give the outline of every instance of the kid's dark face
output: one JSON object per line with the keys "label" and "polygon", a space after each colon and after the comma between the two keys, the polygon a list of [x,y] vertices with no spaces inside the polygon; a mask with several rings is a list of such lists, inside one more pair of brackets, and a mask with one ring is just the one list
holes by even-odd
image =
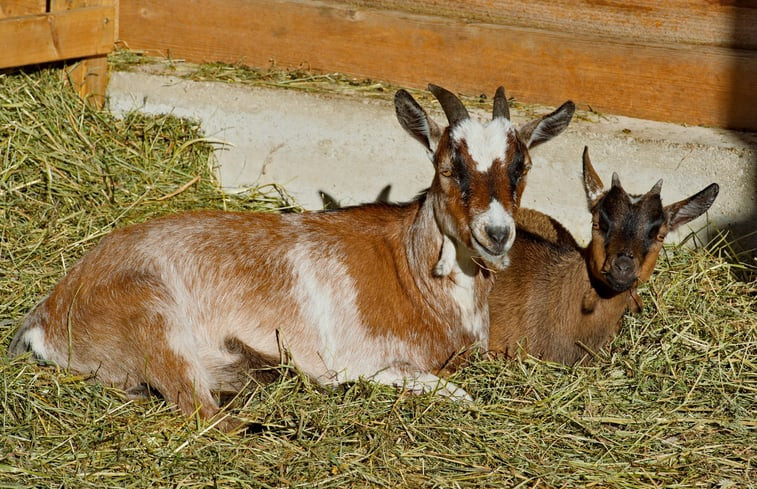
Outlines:
{"label": "kid's dark face", "polygon": [[592,210],[592,242],[590,248],[590,259],[594,276],[616,292],[623,292],[647,280],[653,271],[656,260],[667,232],[666,217],[659,194],[654,193],[641,196],[629,195],[619,186],[613,186],[596,204]]}

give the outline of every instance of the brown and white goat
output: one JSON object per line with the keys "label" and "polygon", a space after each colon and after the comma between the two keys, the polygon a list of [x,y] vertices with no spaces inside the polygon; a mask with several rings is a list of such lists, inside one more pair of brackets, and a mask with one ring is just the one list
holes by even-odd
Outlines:
{"label": "brown and white goat", "polygon": [[617,174],[613,174],[611,188],[606,190],[591,164],[587,147],[583,155],[583,181],[592,218],[592,239],[586,248],[580,247],[566,229],[550,216],[528,209],[520,209],[517,218],[517,235],[510,253],[511,264],[509,268],[496,274],[496,282],[490,296],[490,350],[511,356],[524,352],[546,360],[574,364],[605,347],[618,333],[623,315],[627,309],[637,312],[642,306],[635,288],[651,276],[665,237],[671,231],[699,216],[711,206],[718,193],[718,184],[712,184],[693,196],[663,208],[660,196],[662,180],[658,181],[645,195],[630,195],[622,188]]}
{"label": "brown and white goat", "polygon": [[[519,201],[530,164],[528,147],[546,141],[565,129],[572,115],[572,104],[539,119],[519,131],[510,123],[503,88],[497,90],[491,122],[474,121],[458,98],[443,88],[429,85],[448,117],[449,127],[441,131],[406,90],[397,92],[394,106],[403,125],[431,154],[436,173],[428,191],[405,205],[369,204],[335,211],[293,214],[204,211],[171,215],[112,232],[78,262],[43,301],[31,311],[10,345],[9,356],[31,350],[35,356],[138,395],[153,389],[188,414],[196,412],[204,419],[215,415],[219,408],[212,392],[237,392],[249,370],[290,360],[299,370],[325,386],[365,378],[419,392],[433,391],[455,398],[469,399],[468,393],[435,375],[455,353],[472,345],[487,345],[489,325],[487,298],[494,278],[490,270],[504,269],[515,232],[513,213]],[[450,273],[443,278],[432,275],[444,242],[451,243],[455,253]]]}

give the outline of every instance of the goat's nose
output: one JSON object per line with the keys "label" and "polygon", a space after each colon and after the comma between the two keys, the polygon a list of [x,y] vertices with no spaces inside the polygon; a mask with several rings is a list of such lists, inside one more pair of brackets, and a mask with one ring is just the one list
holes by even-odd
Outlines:
{"label": "goat's nose", "polygon": [[633,273],[634,269],[634,262],[631,256],[626,254],[622,254],[617,257],[613,262],[612,268],[615,273],[624,276],[628,275]]}
{"label": "goat's nose", "polygon": [[509,228],[505,226],[486,226],[485,230],[493,245],[499,248],[504,246],[509,236]]}

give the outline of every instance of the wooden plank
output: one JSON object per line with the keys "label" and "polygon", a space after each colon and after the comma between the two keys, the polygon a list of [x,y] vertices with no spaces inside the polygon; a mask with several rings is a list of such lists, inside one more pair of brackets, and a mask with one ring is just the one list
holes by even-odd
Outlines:
{"label": "wooden plank", "polygon": [[306,67],[321,72],[336,71],[420,88],[433,81],[466,94],[490,93],[499,84],[505,84],[509,94],[522,101],[555,105],[567,99],[603,112],[656,120],[757,130],[757,59],[754,52],[716,47],[664,46],[639,44],[506,26],[467,24],[459,21],[393,12],[357,9],[314,2],[246,0],[131,0],[120,5],[120,36],[131,48],[197,62],[217,61],[267,67],[273,62],[280,68]]}
{"label": "wooden plank", "polygon": [[116,2],[113,0],[46,0],[48,4],[49,8],[48,12],[54,12],[68,10],[72,10],[96,6],[113,6]]}
{"label": "wooden plank", "polygon": [[11,67],[97,55],[104,55],[112,50],[115,37],[115,5],[91,7],[45,14],[11,18],[0,20],[0,45],[7,48],[0,50],[0,68]]}
{"label": "wooden plank", "polygon": [[74,9],[93,6],[113,5],[115,0],[3,0],[0,3],[0,19],[13,17],[17,17],[40,14],[57,11]]}
{"label": "wooden plank", "polygon": [[[55,12],[65,10],[70,10],[98,6],[106,6],[114,8],[116,14],[119,10],[119,0],[46,0],[49,6],[49,12]],[[119,31],[118,20],[118,15],[115,15],[112,20],[113,21],[114,43]]]}
{"label": "wooden plank", "polygon": [[534,28],[559,32],[602,37],[647,43],[670,43],[715,46],[746,49],[757,49],[757,1],[664,0],[603,0],[415,0],[411,2],[404,0],[332,0],[333,3],[348,7],[371,8],[458,19],[470,23],[474,22]]}
{"label": "wooden plank", "polygon": [[46,0],[3,0],[0,4],[0,19],[11,17],[15,17],[45,13],[46,9]]}
{"label": "wooden plank", "polygon": [[107,56],[97,56],[82,59],[71,65],[65,67],[63,71],[69,83],[71,83],[74,89],[80,96],[94,107],[101,108],[104,106],[109,76],[107,60]]}

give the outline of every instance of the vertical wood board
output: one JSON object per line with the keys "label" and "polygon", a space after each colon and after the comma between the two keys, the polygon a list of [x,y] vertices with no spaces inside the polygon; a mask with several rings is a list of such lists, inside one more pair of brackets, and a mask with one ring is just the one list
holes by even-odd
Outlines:
{"label": "vertical wood board", "polygon": [[72,64],[65,67],[62,71],[67,80],[78,94],[83,99],[93,106],[100,108],[104,106],[109,78],[107,56],[96,56],[82,59]]}

